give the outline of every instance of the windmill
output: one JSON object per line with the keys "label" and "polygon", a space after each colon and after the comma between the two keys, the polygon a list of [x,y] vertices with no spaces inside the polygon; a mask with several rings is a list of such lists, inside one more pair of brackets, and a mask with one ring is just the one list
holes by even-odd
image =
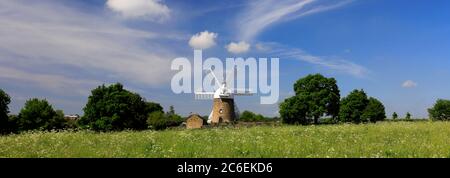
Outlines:
{"label": "windmill", "polygon": [[224,80],[221,84],[218,79],[215,75],[213,71],[209,69],[210,72],[213,76],[217,86],[221,86],[214,92],[205,92],[201,91],[195,92],[195,99],[202,100],[208,100],[213,99],[213,103],[212,110],[208,118],[208,123],[211,124],[227,123],[231,123],[239,118],[239,111],[234,101],[234,96],[243,96],[248,95],[246,96],[252,95],[251,91],[248,91],[244,89],[232,89],[228,88],[227,84]]}

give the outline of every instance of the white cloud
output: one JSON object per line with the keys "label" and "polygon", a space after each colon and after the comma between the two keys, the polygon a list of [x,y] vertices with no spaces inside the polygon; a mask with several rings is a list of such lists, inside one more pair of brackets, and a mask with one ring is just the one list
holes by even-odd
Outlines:
{"label": "white cloud", "polygon": [[108,0],[106,4],[110,9],[114,11],[119,13],[126,18],[139,18],[144,17],[148,18],[152,20],[156,20],[160,21],[168,18],[170,14],[170,9],[165,5],[161,3],[161,0]]}
{"label": "white cloud", "polygon": [[402,83],[402,87],[405,88],[413,88],[418,86],[419,85],[415,82],[411,80],[406,80],[406,81]]}
{"label": "white cloud", "polygon": [[243,40],[250,41],[261,32],[266,28],[278,22],[293,20],[304,16],[329,10],[337,8],[349,3],[354,0],[323,1],[315,0],[285,0],[281,1],[277,0],[260,0],[256,1],[251,1],[248,6],[243,13],[239,15],[236,21],[237,34],[238,38]]}
{"label": "white cloud", "polygon": [[[0,64],[7,64],[21,68],[26,71],[40,70],[44,74],[68,68],[76,70],[66,72],[62,75],[82,75],[86,78],[100,78],[115,81],[126,81],[152,87],[159,86],[170,81],[170,59],[177,55],[168,52],[155,41],[168,35],[132,29],[120,23],[96,14],[86,14],[60,4],[56,1],[42,1],[38,2],[17,0],[0,1],[0,49]],[[0,76],[10,76],[14,74],[0,73]],[[24,77],[29,75],[16,75]]]}
{"label": "white cloud", "polygon": [[249,51],[250,47],[250,44],[249,44],[244,41],[242,41],[238,43],[233,42],[226,46],[226,47],[228,51],[228,52],[236,54],[244,53],[248,51]]}
{"label": "white cloud", "polygon": [[215,45],[216,44],[215,40],[217,37],[218,36],[217,33],[210,32],[206,31],[195,34],[195,35],[192,36],[189,42],[189,44],[192,48],[197,49],[206,49],[211,47]]}

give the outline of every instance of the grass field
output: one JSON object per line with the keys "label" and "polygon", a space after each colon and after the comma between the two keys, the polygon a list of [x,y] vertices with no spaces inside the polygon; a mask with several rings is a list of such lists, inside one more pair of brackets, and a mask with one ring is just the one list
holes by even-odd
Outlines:
{"label": "grass field", "polygon": [[383,122],[375,124],[349,125],[351,124],[311,126],[260,126],[248,128],[222,128],[190,130],[144,131],[139,132],[129,131],[106,133],[98,133],[85,131],[75,132],[32,132],[16,135],[4,136],[0,137],[0,157],[171,157],[250,157],[254,158],[265,157],[300,157],[304,158],[315,157],[420,157],[450,157],[450,122]]}

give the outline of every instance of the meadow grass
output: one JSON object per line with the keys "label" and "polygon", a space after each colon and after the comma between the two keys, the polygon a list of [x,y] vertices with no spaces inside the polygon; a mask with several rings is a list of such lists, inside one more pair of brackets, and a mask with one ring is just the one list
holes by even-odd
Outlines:
{"label": "meadow grass", "polygon": [[393,157],[397,158],[412,157],[450,157],[450,122],[380,122],[382,123],[356,125],[352,124],[305,126],[261,126],[246,128],[218,128],[190,130],[142,131],[128,131],[105,133],[99,133],[87,131],[41,132],[31,132],[15,135],[4,136],[0,137],[0,157],[107,157],[155,157],[159,158],[224,157],[249,157],[253,158],[266,157],[272,158],[287,157],[299,157],[303,158],[322,157]]}

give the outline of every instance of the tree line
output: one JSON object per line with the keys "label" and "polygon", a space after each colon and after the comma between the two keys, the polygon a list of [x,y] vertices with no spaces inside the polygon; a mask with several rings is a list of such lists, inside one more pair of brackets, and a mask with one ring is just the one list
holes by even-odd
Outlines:
{"label": "tree line", "polygon": [[[179,125],[186,120],[175,113],[172,105],[166,113],[159,103],[148,101],[136,93],[124,89],[123,84],[118,83],[107,86],[102,85],[92,90],[87,103],[83,108],[84,114],[76,123],[65,120],[63,110],[55,110],[47,100],[34,98],[27,100],[18,115],[11,115],[8,107],[12,98],[0,88],[0,134],[16,133],[31,130],[57,130],[70,128],[87,129],[97,131],[118,131],[126,129],[138,130],[151,129],[158,130]],[[280,105],[279,111],[282,122],[289,124],[316,124],[324,120],[329,123],[346,122],[360,123],[381,121],[387,117],[382,102],[373,97],[369,97],[363,90],[354,90],[347,96],[341,99],[339,89],[334,78],[327,78],[319,74],[315,74],[299,79],[294,85],[295,96],[285,99]],[[450,100],[439,99],[433,107],[428,110],[430,118],[434,120],[450,120]],[[240,121],[254,122],[271,121],[279,118],[270,118],[245,110],[240,117]]]}
{"label": "tree line", "polygon": [[[318,124],[321,119],[329,123],[347,122],[354,123],[361,123],[382,121],[386,119],[386,115],[385,108],[382,102],[373,97],[369,97],[364,90],[353,90],[350,94],[345,97],[341,98],[339,89],[337,85],[337,81],[333,78],[327,78],[320,74],[311,74],[296,81],[293,87],[295,95],[284,100],[279,107],[279,112],[283,122],[289,124]],[[433,107],[428,110],[430,118],[434,120],[450,120],[450,100],[439,99]],[[405,119],[411,119],[411,115],[408,111]],[[398,116],[395,112],[392,116],[395,120]]]}
{"label": "tree line", "polygon": [[20,111],[18,115],[10,115],[8,105],[11,101],[9,95],[0,89],[0,133],[4,134],[21,132],[31,130],[58,130],[70,128],[87,129],[97,131],[118,131],[126,129],[139,130],[149,129],[148,128],[157,130],[181,124],[185,119],[175,113],[173,106],[171,106],[169,111],[165,113],[162,106],[158,103],[151,102],[147,101],[138,94],[125,90],[122,84],[117,83],[109,86],[102,85],[92,90],[87,103],[83,109],[84,115],[75,123],[70,122],[64,118],[64,114],[62,110],[55,110],[51,104],[47,100],[34,98],[26,101],[24,106]]}

